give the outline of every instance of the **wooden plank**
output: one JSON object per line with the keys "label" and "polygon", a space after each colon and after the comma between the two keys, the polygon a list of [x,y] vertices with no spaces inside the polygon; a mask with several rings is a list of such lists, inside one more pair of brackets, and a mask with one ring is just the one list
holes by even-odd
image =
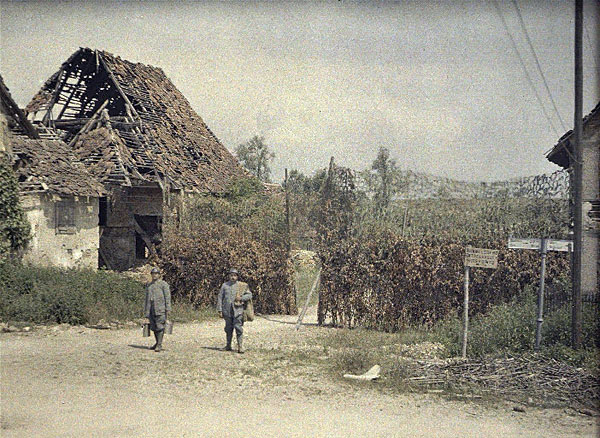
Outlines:
{"label": "wooden plank", "polygon": [[0,96],[4,104],[11,109],[18,119],[21,125],[25,131],[27,135],[31,138],[38,139],[39,135],[37,131],[30,121],[27,118],[23,112],[13,100],[8,90],[0,80]]}
{"label": "wooden plank", "polygon": [[133,220],[134,227],[136,231],[142,238],[153,256],[157,255],[156,249],[154,245],[149,237],[134,217]]}
{"label": "wooden plank", "polygon": [[508,248],[513,249],[524,249],[541,250],[541,239],[535,238],[509,238],[508,244]]}
{"label": "wooden plank", "polygon": [[310,291],[306,299],[303,309],[298,318],[296,325],[296,329],[297,331],[300,327],[303,319],[306,313],[312,295],[316,289],[320,281],[321,269],[322,268],[319,268]]}
{"label": "wooden plank", "polygon": [[569,240],[549,239],[547,241],[547,251],[572,252],[573,250],[573,241]]}
{"label": "wooden plank", "polygon": [[473,267],[488,268],[493,269],[497,268],[497,262],[499,250],[488,249],[478,248],[467,246],[465,253],[465,266],[469,267]]}

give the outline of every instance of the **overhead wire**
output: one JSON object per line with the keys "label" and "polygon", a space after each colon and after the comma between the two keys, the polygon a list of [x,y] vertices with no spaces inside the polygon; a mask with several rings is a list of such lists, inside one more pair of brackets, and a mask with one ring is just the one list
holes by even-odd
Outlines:
{"label": "overhead wire", "polygon": [[553,108],[561,123],[563,130],[566,131],[567,127],[562,118],[558,109],[552,93],[549,87],[541,66],[536,52],[524,22],[517,0],[512,0],[513,5],[515,6],[521,27],[525,35],[527,42],[534,57],[535,63],[538,71],[542,78],[545,88],[552,103]]}
{"label": "overhead wire", "polygon": [[503,15],[500,7],[497,0],[491,0],[502,22],[504,28],[512,44],[513,49],[515,52],[519,60],[528,82],[533,91],[543,113],[552,129],[557,137],[561,136],[560,135],[546,109],[540,96],[526,67],[526,65],[515,41]]}

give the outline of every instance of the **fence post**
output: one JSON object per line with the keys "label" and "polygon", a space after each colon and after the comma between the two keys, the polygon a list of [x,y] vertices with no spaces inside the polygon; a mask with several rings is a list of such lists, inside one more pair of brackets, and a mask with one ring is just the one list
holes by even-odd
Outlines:
{"label": "fence post", "polygon": [[541,267],[540,280],[538,292],[538,297],[537,304],[538,308],[536,324],[535,351],[539,350],[541,342],[541,331],[543,320],[544,291],[545,283],[546,258],[547,254],[547,241],[544,237],[541,240],[541,247],[540,251],[541,255]]}
{"label": "fence post", "polygon": [[462,358],[466,358],[467,346],[468,330],[469,316],[468,318],[469,304],[469,274],[470,270],[469,266],[465,266],[464,291],[464,298],[463,321],[463,328],[462,351]]}

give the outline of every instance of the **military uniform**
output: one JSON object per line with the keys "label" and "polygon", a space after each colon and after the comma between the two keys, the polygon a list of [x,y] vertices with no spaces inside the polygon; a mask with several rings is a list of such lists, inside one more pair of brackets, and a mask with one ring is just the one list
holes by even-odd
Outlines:
{"label": "military uniform", "polygon": [[161,351],[162,347],[162,343],[167,315],[171,310],[171,297],[169,285],[163,280],[157,280],[149,283],[146,288],[145,305],[145,316],[150,320],[150,328],[154,333],[157,342],[153,348],[157,351]]}
{"label": "military uniform", "polygon": [[228,281],[222,284],[218,297],[217,304],[217,309],[222,315],[225,320],[225,329],[227,345],[226,349],[231,351],[231,345],[234,329],[236,333],[239,352],[243,352],[243,317],[244,305],[252,299],[252,295],[246,283],[238,281],[234,282]]}

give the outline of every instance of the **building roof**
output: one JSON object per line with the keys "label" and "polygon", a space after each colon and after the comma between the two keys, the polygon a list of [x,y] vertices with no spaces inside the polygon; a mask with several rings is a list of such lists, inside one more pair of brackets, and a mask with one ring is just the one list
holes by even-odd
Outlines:
{"label": "building roof", "polygon": [[61,141],[42,139],[31,139],[24,136],[14,136],[11,140],[15,171],[18,180],[21,193],[25,194],[29,193],[42,192],[52,193],[60,195],[68,195],[98,197],[105,193],[104,187],[94,178],[90,175],[85,166],[76,159],[75,155],[65,143]]}
{"label": "building roof", "polygon": [[233,178],[250,175],[220,142],[160,68],[131,62],[103,51],[81,48],[70,57],[46,83],[25,109],[29,113],[41,113],[45,124],[54,126],[77,155],[102,182],[127,186],[151,182],[192,191],[222,193]]}
{"label": "building roof", "polygon": [[[557,143],[546,156],[548,160],[564,168],[569,168],[573,154],[573,147],[572,142],[573,130],[569,130],[559,139]],[[597,126],[600,122],[600,101],[596,106],[583,120],[583,129],[585,129],[592,125]]]}
{"label": "building roof", "polygon": [[13,99],[8,88],[5,84],[1,74],[0,77],[0,111],[5,117],[8,123],[9,130],[17,130],[32,138],[40,138],[36,130],[33,126],[30,121],[28,121],[23,111],[21,110]]}

